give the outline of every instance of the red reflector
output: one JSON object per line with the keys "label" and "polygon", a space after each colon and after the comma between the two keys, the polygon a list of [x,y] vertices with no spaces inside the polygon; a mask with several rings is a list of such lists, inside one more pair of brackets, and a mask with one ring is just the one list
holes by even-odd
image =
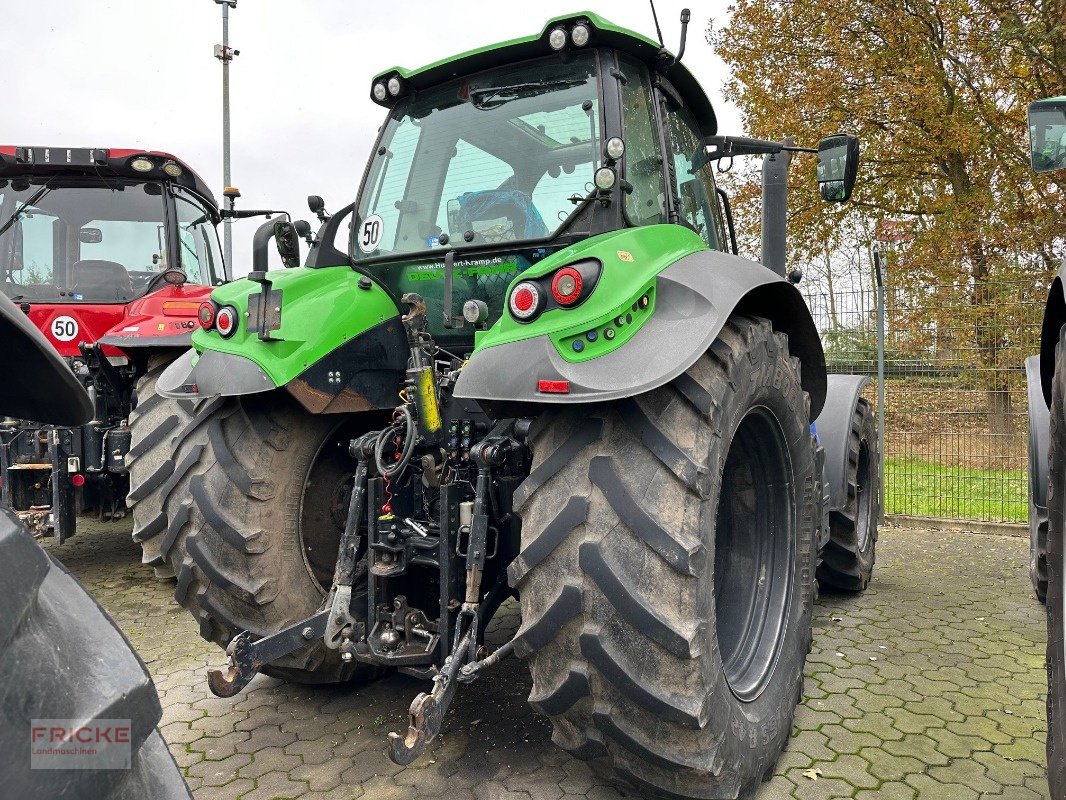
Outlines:
{"label": "red reflector", "polygon": [[522,287],[515,293],[514,300],[514,304],[517,309],[522,312],[528,311],[534,304],[535,298],[532,292],[527,287]]}
{"label": "red reflector", "polygon": [[542,379],[538,381],[538,392],[545,393],[553,393],[564,394],[569,393],[570,389],[569,381],[565,380],[546,380]]}
{"label": "red reflector", "polygon": [[81,487],[85,484],[86,480],[84,474],[76,473],[70,476],[70,483],[76,487]]}

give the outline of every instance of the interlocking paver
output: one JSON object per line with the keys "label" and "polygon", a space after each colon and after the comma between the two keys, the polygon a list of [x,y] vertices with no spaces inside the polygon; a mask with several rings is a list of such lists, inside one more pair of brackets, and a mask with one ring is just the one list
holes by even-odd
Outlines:
{"label": "interlocking paver", "polygon": [[[858,798],[864,800],[1039,799],[1048,797],[1044,766],[1044,613],[1031,596],[1027,573],[1027,541],[1014,538],[888,528],[881,532],[874,582],[863,596],[823,592],[816,611],[814,648],[808,662],[805,700],[795,717],[795,732],[772,780],[763,785],[758,800]],[[205,668],[223,663],[223,652],[199,638],[194,620],[172,603],[173,584],[155,581],[130,538],[126,523],[83,525],[79,536],[59,549],[46,543],[114,616],[147,663],[160,691],[164,714],[161,729],[198,800],[270,800],[281,797],[321,800],[440,798],[448,800],[617,800],[624,797],[582,762],[575,761],[550,743],[551,725],[534,714],[526,702],[531,683],[524,663],[508,660],[473,685],[463,687],[439,737],[423,761],[406,770],[391,763],[384,752],[387,731],[405,729],[407,706],[424,683],[397,674],[363,686],[298,686],[260,675],[241,695],[226,700],[209,695],[204,677]],[[519,625],[517,608],[505,605],[490,635],[497,644],[507,640]],[[816,781],[803,774],[816,767]]]}

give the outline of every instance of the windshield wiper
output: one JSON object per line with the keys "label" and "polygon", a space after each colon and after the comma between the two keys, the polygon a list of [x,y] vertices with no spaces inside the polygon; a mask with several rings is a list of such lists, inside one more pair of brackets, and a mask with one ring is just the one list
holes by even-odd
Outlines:
{"label": "windshield wiper", "polygon": [[470,94],[471,103],[478,109],[485,110],[499,107],[515,99],[538,96],[555,90],[585,85],[587,79],[561,79],[533,82],[528,82],[509,85],[471,89]]}
{"label": "windshield wiper", "polygon": [[34,205],[50,190],[47,182],[43,187],[18,207],[12,215],[0,228],[0,236],[2,236],[20,217],[27,207]]}

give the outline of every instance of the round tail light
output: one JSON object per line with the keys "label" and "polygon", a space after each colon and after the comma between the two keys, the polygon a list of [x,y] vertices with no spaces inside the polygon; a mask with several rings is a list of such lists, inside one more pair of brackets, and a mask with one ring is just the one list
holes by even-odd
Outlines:
{"label": "round tail light", "polygon": [[582,278],[579,271],[571,267],[560,269],[552,278],[551,289],[554,298],[561,306],[569,306],[575,304],[580,298],[582,291]]}
{"label": "round tail light", "polygon": [[86,479],[84,475],[79,473],[75,473],[70,476],[70,481],[72,485],[79,488],[85,485]]}
{"label": "round tail light", "polygon": [[205,330],[210,330],[215,322],[216,313],[214,304],[210,302],[205,302],[200,305],[197,313],[199,324]]}
{"label": "round tail light", "polygon": [[516,286],[510,295],[509,302],[510,311],[515,318],[521,321],[528,321],[537,314],[542,302],[541,292],[537,285],[529,281],[523,281]]}
{"label": "round tail light", "polygon": [[236,331],[237,325],[237,312],[232,306],[225,306],[218,311],[215,321],[215,328],[223,338],[229,338]]}

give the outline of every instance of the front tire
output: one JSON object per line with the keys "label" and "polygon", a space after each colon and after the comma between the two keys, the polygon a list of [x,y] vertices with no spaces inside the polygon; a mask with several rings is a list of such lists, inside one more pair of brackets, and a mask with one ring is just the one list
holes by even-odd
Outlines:
{"label": "front tire", "polygon": [[516,647],[529,661],[533,682],[530,704],[552,720],[555,743],[642,792],[661,797],[752,797],[761,780],[769,776],[791,732],[793,714],[801,693],[803,665],[810,645],[819,486],[808,419],[809,399],[801,389],[799,361],[789,356],[787,339],[765,320],[733,316],[707,354],[672,383],[641,396],[593,408],[566,408],[544,414],[531,436],[534,469],[515,497],[523,520],[522,551],[509,573],[520,592],[523,621]]}
{"label": "front tire", "polygon": [[844,591],[860,592],[866,589],[872,577],[876,556],[877,525],[880,514],[877,443],[873,411],[868,401],[860,397],[853,412],[848,447],[847,504],[842,508],[829,513],[830,538],[823,552],[817,575],[820,582]]}
{"label": "front tire", "polygon": [[1064,537],[1066,529],[1066,414],[1066,327],[1063,328],[1056,348],[1050,419],[1048,501],[1047,563],[1047,627],[1048,639],[1046,655],[1048,685],[1047,698],[1047,713],[1048,733],[1046,746],[1048,777],[1052,798],[1066,797],[1066,657],[1064,637]]}

